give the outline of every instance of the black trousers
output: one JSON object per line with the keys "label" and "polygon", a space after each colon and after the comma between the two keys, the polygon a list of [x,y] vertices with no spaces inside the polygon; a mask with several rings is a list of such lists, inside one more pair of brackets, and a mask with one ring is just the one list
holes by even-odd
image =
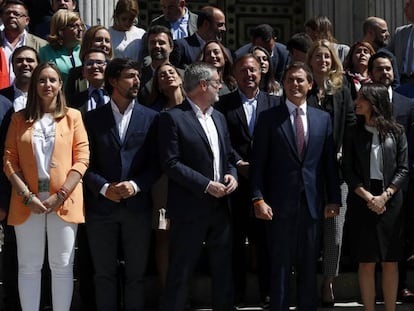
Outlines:
{"label": "black trousers", "polygon": [[196,264],[202,250],[204,240],[206,244],[212,280],[212,306],[214,311],[228,311],[233,309],[231,255],[231,235],[230,214],[226,205],[220,205],[213,208],[209,214],[193,221],[182,221],[171,219],[169,255],[169,267],[165,294],[161,303],[160,311],[184,311],[189,291],[191,278]]}
{"label": "black trousers", "polygon": [[130,210],[120,204],[119,208],[115,210],[112,214],[107,216],[95,215],[87,217],[87,232],[90,249],[95,272],[94,279],[95,283],[96,303],[98,311],[111,311],[118,310],[118,303],[119,299],[118,294],[118,252],[120,247],[122,251],[125,262],[125,274],[124,295],[123,299],[125,311],[144,311],[144,276],[146,268],[149,247],[151,235],[151,210],[140,213]]}

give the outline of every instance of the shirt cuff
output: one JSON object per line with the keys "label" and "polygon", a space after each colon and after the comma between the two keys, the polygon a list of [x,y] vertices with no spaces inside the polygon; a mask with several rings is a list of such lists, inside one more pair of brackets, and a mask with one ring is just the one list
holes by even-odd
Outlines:
{"label": "shirt cuff", "polygon": [[105,183],[100,190],[100,194],[102,194],[105,198],[106,196],[106,192],[110,184],[109,183]]}
{"label": "shirt cuff", "polygon": [[208,191],[208,189],[212,181],[209,181],[209,182],[204,191],[204,193],[207,193]]}
{"label": "shirt cuff", "polygon": [[134,189],[134,194],[135,196],[138,192],[142,191],[141,190],[137,184],[132,180],[129,180],[129,181],[133,187]]}

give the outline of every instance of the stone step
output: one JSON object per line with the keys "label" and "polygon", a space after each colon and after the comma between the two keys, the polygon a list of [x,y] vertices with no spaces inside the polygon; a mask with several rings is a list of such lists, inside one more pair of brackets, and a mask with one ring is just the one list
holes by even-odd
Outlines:
{"label": "stone step", "polygon": [[[334,289],[337,305],[335,306],[347,308],[351,307],[360,308],[360,295],[358,281],[358,277],[356,272],[343,272],[335,280]],[[200,310],[204,307],[208,310],[211,300],[211,281],[209,276],[205,275],[197,275],[193,280],[191,287],[191,305]],[[249,273],[247,277],[246,301],[245,304],[251,307],[244,310],[260,310],[260,298],[257,279],[255,275]],[[156,277],[152,276],[147,279],[146,288],[146,297],[149,308],[155,308],[158,304],[158,300],[160,293]],[[409,288],[414,289],[414,270],[408,270],[408,284]],[[291,305],[295,305],[295,292],[294,288],[295,278],[292,274],[291,285]],[[377,283],[378,292],[380,295],[380,274],[378,274]],[[318,288],[321,288],[322,280],[322,275],[318,275]],[[414,311],[414,304],[407,304],[412,308],[407,310]]]}

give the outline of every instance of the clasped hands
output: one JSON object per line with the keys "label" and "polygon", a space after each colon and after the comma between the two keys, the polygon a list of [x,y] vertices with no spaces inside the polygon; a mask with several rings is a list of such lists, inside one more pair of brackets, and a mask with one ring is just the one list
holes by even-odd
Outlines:
{"label": "clasped hands", "polygon": [[217,198],[220,198],[233,192],[237,188],[238,184],[237,180],[231,175],[227,173],[224,177],[224,184],[219,182],[211,181],[210,182],[207,187],[206,191],[211,195]]}
{"label": "clasped hands", "polygon": [[386,207],[385,204],[387,201],[383,194],[382,195],[374,196],[367,202],[367,207],[372,211],[378,215],[379,215],[385,212],[386,211]]}
{"label": "clasped hands", "polygon": [[47,214],[52,212],[58,208],[63,202],[57,195],[56,193],[52,194],[48,198],[43,201],[41,201],[35,194],[33,197],[28,205],[27,205],[31,212],[35,214]]}
{"label": "clasped hands", "polygon": [[132,184],[128,181],[123,181],[121,182],[114,182],[110,184],[109,185],[105,193],[106,198],[117,203],[121,201],[121,199],[126,199],[131,197],[135,195],[135,190]]}

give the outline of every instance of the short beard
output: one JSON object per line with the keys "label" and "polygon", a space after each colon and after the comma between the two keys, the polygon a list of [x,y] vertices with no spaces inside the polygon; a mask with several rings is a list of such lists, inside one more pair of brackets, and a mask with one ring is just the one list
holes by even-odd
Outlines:
{"label": "short beard", "polygon": [[384,42],[383,40],[379,40],[375,39],[374,42],[374,43],[378,48],[382,48],[387,46],[388,44],[388,40]]}
{"label": "short beard", "polygon": [[162,52],[158,53],[158,52],[156,53],[151,53],[151,58],[152,60],[156,60],[159,61],[168,59],[168,54],[166,52]]}

